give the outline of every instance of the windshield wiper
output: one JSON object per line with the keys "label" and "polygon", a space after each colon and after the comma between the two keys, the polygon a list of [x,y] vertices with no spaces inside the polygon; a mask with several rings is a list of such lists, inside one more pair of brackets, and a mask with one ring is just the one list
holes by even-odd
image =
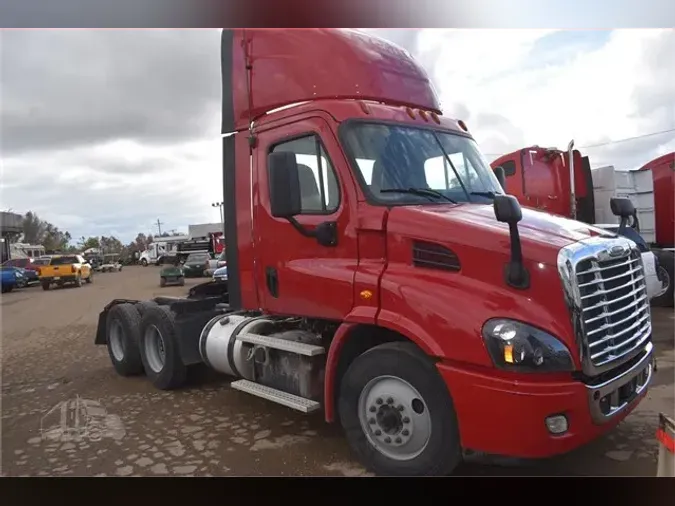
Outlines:
{"label": "windshield wiper", "polygon": [[435,197],[444,199],[454,204],[458,203],[457,202],[438,191],[428,188],[394,188],[392,189],[388,189],[380,190],[380,193],[405,193],[429,197]]}
{"label": "windshield wiper", "polygon": [[491,191],[473,191],[468,194],[473,195],[485,197],[494,199],[495,198],[497,194]]}

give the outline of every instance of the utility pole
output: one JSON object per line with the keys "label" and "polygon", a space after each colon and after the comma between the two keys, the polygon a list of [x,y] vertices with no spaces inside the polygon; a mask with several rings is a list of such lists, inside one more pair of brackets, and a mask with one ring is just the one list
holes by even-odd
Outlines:
{"label": "utility pole", "polygon": [[161,222],[160,221],[158,217],[156,224],[158,229],[158,235],[161,236],[161,225],[165,224]]}

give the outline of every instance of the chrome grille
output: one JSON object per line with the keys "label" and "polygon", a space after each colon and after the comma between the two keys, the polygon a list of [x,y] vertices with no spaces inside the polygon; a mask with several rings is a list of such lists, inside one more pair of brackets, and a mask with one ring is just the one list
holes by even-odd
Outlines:
{"label": "chrome grille", "polygon": [[559,258],[559,267],[569,305],[572,310],[573,323],[579,342],[584,369],[587,374],[596,374],[610,369],[634,356],[638,349],[645,345],[651,335],[651,317],[642,258],[634,243],[624,238],[596,238],[591,241],[584,241],[563,249]]}

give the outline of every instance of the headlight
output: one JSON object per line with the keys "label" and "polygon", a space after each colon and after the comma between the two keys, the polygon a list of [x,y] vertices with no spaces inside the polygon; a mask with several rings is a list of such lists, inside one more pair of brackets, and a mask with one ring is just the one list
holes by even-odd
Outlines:
{"label": "headlight", "polygon": [[484,324],[482,333],[486,346],[494,364],[499,368],[516,372],[541,372],[574,371],[574,364],[571,356],[565,345],[555,337],[543,331],[520,322],[508,319],[498,318],[489,320]]}
{"label": "headlight", "polygon": [[22,278],[22,274],[20,272],[16,271],[15,272],[15,278],[18,279]]}

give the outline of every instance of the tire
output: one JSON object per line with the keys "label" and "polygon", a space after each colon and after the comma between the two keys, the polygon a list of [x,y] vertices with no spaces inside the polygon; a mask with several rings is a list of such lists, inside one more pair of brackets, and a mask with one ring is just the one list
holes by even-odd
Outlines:
{"label": "tire", "polygon": [[78,275],[74,283],[76,287],[81,287],[82,285],[82,281],[81,274],[78,274]]}
{"label": "tire", "polygon": [[140,345],[142,362],[147,376],[155,387],[161,390],[172,390],[180,387],[185,383],[187,375],[187,369],[180,356],[176,335],[173,315],[168,307],[155,305],[147,308],[142,318],[141,328],[142,332]]}
{"label": "tire", "polygon": [[46,282],[42,282],[41,285],[43,289],[43,290],[48,291],[50,288],[50,283]]}
{"label": "tire", "polygon": [[3,291],[5,293],[9,293],[13,291],[14,287],[13,285],[9,285],[5,287]]}
{"label": "tire", "polygon": [[673,284],[674,274],[674,267],[675,253],[667,251],[655,251],[659,264],[659,268],[662,269],[662,273],[668,276],[670,286],[664,294],[651,300],[651,305],[658,307],[673,307],[674,303],[674,288]]}
{"label": "tire", "polygon": [[179,281],[179,286],[183,286],[185,285],[185,281],[184,277],[181,277]]}
{"label": "tire", "polygon": [[[377,346],[366,351],[352,362],[341,381],[338,405],[340,420],[351,448],[367,468],[378,475],[393,476],[436,476],[450,474],[461,461],[462,453],[456,416],[451,397],[432,360],[410,342],[394,342]],[[402,445],[395,445],[407,436]],[[387,428],[391,431],[387,437]]]}
{"label": "tire", "polygon": [[90,284],[93,283],[93,271],[90,271],[90,273],[88,277],[86,279],[86,283]]}
{"label": "tire", "polygon": [[118,374],[122,376],[133,376],[143,374],[143,368],[139,348],[141,318],[133,304],[125,303],[114,306],[110,311],[107,318],[106,327],[107,347],[112,364]]}
{"label": "tire", "polygon": [[148,266],[148,262],[147,259],[143,258],[140,263],[143,267],[147,267]]}
{"label": "tire", "polygon": [[135,308],[141,317],[144,315],[148,308],[157,306],[158,304],[156,302],[152,301],[140,301],[134,305]]}
{"label": "tire", "polygon": [[160,278],[160,287],[165,287],[166,285],[166,279],[164,278]]}

